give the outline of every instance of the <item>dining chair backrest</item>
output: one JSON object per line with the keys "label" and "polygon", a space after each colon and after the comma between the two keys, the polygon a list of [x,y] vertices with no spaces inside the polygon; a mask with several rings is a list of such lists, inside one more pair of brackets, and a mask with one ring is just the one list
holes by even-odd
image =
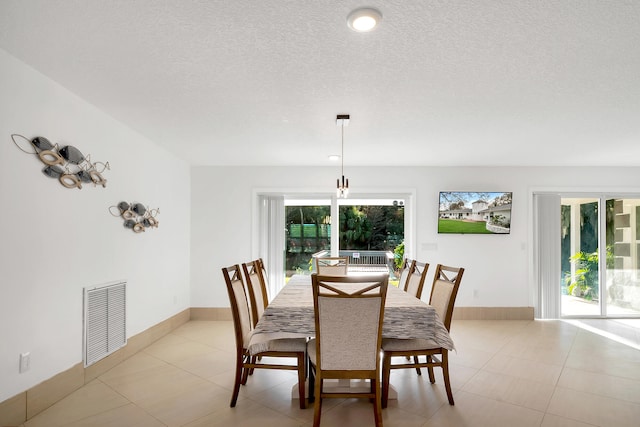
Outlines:
{"label": "dining chair backrest", "polygon": [[430,297],[429,304],[433,306],[444,325],[448,331],[450,330],[451,322],[455,301],[464,271],[464,268],[451,267],[438,264],[434,276]]}
{"label": "dining chair backrest", "polygon": [[238,264],[221,269],[224,277],[229,297],[233,321],[236,340],[237,350],[242,351],[247,348],[252,328],[248,302],[245,290],[245,286],[241,271],[240,266]]}
{"label": "dining chair backrest", "polygon": [[270,288],[269,287],[269,276],[268,276],[264,261],[262,258],[258,258],[257,260],[260,264],[261,275],[263,280],[262,282],[266,291],[265,295],[266,295],[268,300],[269,292]]}
{"label": "dining chair backrest", "polygon": [[255,260],[250,262],[241,264],[246,282],[251,305],[251,313],[252,323],[254,328],[261,317],[268,304],[268,299],[265,281],[264,281],[262,264],[260,260]]}
{"label": "dining chair backrest", "polygon": [[429,264],[413,260],[413,267],[408,277],[407,278],[404,290],[409,294],[416,297],[420,300],[429,267]]}
{"label": "dining chair backrest", "polygon": [[322,371],[377,371],[380,367],[380,357],[381,335],[388,281],[388,274],[352,276],[326,276],[315,274],[312,277],[316,334],[316,367]]}
{"label": "dining chair backrest", "polygon": [[349,257],[319,257],[315,258],[316,266],[316,272],[318,275],[331,276],[346,276],[348,271]]}
{"label": "dining chair backrest", "polygon": [[407,285],[407,281],[414,268],[414,260],[407,258],[405,258],[400,269],[400,275],[398,284],[398,288],[401,289],[406,290]]}

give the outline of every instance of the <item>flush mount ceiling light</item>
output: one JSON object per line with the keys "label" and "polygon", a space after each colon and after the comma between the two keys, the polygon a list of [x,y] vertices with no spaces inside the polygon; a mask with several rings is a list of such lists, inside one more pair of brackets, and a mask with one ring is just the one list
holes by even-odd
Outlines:
{"label": "flush mount ceiling light", "polygon": [[347,178],[345,181],[344,170],[344,127],[348,125],[350,119],[350,115],[337,115],[336,120],[336,124],[341,127],[341,145],[342,149],[341,156],[341,180],[339,177],[337,180],[337,198],[345,198],[348,196],[349,188],[349,181]]}
{"label": "flush mount ceiling light", "polygon": [[347,20],[349,28],[357,32],[366,32],[371,31],[378,25],[382,18],[381,14],[378,10],[371,8],[362,8],[352,11],[348,16]]}

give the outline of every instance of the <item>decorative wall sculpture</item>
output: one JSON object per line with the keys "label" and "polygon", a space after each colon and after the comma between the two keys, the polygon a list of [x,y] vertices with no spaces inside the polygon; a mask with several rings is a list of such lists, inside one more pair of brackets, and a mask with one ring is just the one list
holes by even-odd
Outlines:
{"label": "decorative wall sculpture", "polygon": [[160,213],[159,208],[153,209],[149,209],[141,203],[130,203],[123,201],[116,206],[112,206],[108,209],[112,215],[122,217],[124,220],[124,227],[131,229],[136,233],[144,232],[148,228],[152,227],[157,228],[160,222],[155,217]]}
{"label": "decorative wall sculpture", "polygon": [[[31,140],[19,134],[12,134],[11,137],[16,146],[22,151],[28,154],[35,154],[45,166],[42,171],[46,176],[58,179],[61,184],[67,188],[76,188],[81,189],[83,183],[92,183],[96,186],[99,185],[106,187],[106,180],[102,175],[103,171],[110,169],[109,163],[96,162],[92,163],[90,159],[90,155],[83,155],[76,147],[69,145],[59,147],[57,143],[53,145],[47,138],[39,136]],[[31,148],[25,149],[19,142],[23,145],[29,144]]]}

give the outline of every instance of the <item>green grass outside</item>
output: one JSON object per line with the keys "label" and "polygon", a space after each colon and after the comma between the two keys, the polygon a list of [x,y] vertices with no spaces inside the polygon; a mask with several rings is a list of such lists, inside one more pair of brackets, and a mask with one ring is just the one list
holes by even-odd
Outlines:
{"label": "green grass outside", "polygon": [[459,220],[445,219],[439,219],[438,224],[438,229],[439,233],[449,233],[472,234],[495,234],[490,231],[486,229],[486,222],[467,222]]}

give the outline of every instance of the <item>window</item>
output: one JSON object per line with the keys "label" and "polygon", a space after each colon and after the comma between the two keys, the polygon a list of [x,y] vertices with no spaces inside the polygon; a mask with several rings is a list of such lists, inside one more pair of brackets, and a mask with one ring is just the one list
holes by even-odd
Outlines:
{"label": "window", "polygon": [[[302,194],[288,195],[271,193],[267,195],[258,194],[259,208],[256,224],[259,255],[272,267],[273,273],[269,271],[270,283],[275,283],[269,294],[274,295],[293,274],[310,274],[312,269],[312,255],[324,251],[333,256],[348,255],[340,251],[350,251],[365,255],[365,251],[394,253],[396,249],[403,251],[405,246],[410,248],[411,234],[411,217],[409,208],[412,198],[412,192],[393,194],[377,194],[373,197],[358,197],[354,195],[348,199],[336,199],[334,195]],[[263,199],[281,203],[283,215],[271,215],[263,206],[269,206]],[[404,253],[400,252],[400,258]]]}

